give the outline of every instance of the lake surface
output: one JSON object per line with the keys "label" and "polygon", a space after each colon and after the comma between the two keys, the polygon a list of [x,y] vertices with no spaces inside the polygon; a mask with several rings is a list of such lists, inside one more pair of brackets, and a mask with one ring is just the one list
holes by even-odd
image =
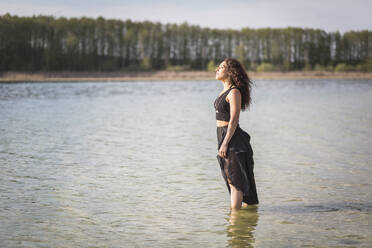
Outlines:
{"label": "lake surface", "polygon": [[222,89],[220,81],[181,81],[62,83],[21,83],[0,84],[0,247],[372,247],[372,80],[257,80],[252,91],[253,100],[250,111],[241,112],[239,125],[251,135],[251,142],[254,152],[256,185],[260,203],[234,212],[230,211],[230,198],[217,161],[217,142],[213,101]]}

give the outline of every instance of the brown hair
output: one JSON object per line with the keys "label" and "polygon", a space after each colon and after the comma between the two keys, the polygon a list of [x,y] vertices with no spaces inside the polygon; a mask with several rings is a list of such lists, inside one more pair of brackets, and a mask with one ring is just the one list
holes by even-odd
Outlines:
{"label": "brown hair", "polygon": [[231,84],[234,85],[239,88],[240,91],[242,96],[241,107],[242,110],[249,109],[251,102],[251,92],[252,84],[253,84],[243,66],[238,60],[232,58],[228,58],[224,60],[226,63],[226,70],[228,79]]}

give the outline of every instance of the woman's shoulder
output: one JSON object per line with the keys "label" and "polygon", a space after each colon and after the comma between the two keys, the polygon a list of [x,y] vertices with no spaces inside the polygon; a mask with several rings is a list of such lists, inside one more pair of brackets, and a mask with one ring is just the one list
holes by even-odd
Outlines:
{"label": "woman's shoulder", "polygon": [[231,89],[230,87],[230,92],[228,94],[226,98],[226,101],[229,102],[229,98],[232,97],[239,97],[241,96],[241,92],[240,92],[241,90],[237,87],[232,87]]}
{"label": "woman's shoulder", "polygon": [[237,86],[233,86],[231,89],[231,90],[236,89],[240,91],[242,90]]}
{"label": "woman's shoulder", "polygon": [[236,87],[232,87],[230,90],[229,94],[231,94],[231,92],[234,92],[239,93],[237,92],[241,93],[241,89],[239,87],[235,86]]}

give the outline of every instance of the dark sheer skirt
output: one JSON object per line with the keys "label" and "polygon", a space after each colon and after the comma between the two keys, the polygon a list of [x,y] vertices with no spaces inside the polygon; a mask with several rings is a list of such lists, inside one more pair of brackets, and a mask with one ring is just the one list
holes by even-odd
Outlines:
{"label": "dark sheer skirt", "polygon": [[[258,199],[253,170],[254,167],[253,152],[250,142],[250,137],[248,133],[241,129],[239,125],[238,125],[229,143],[227,153],[227,157],[223,158],[218,155],[216,156],[220,166],[222,175],[226,183],[229,193],[231,193],[229,182],[236,188],[243,193],[243,202],[250,204],[258,204]],[[219,149],[223,141],[227,131],[227,125],[222,127],[217,127],[217,131],[218,149]]]}

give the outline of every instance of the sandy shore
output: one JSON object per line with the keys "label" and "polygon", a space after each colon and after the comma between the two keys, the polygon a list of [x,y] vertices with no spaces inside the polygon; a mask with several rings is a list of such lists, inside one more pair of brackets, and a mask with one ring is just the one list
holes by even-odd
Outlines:
{"label": "sandy shore", "polygon": [[[46,72],[29,73],[13,72],[0,73],[0,82],[38,82],[51,81],[55,82],[62,81],[129,81],[152,80],[215,80],[215,74],[210,72],[202,71],[184,71],[180,72],[168,71],[157,71],[155,72]],[[262,73],[252,72],[248,72],[252,80],[263,79],[268,79],[272,80],[279,79],[328,79],[333,78],[356,79],[372,79],[372,73],[350,72],[339,72],[313,71],[308,72],[268,72]]]}

